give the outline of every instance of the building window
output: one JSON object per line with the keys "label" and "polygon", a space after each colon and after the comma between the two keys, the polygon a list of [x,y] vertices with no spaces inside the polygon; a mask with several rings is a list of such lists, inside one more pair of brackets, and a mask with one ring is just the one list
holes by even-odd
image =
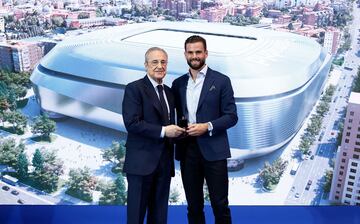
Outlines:
{"label": "building window", "polygon": [[360,134],[357,134],[357,138],[360,138]]}
{"label": "building window", "polygon": [[348,185],[350,186],[354,186],[354,183],[350,181],[348,181]]}
{"label": "building window", "polygon": [[354,180],[355,178],[355,176],[350,175],[349,178],[350,179]]}
{"label": "building window", "polygon": [[350,198],[351,198],[351,194],[346,194],[345,197]]}
{"label": "building window", "polygon": [[359,145],[360,147],[360,142],[355,142],[355,145]]}
{"label": "building window", "polygon": [[356,152],[360,152],[360,148],[354,148],[355,153]]}
{"label": "building window", "polygon": [[347,130],[351,130],[351,126],[349,126],[348,125]]}
{"label": "building window", "polygon": [[339,175],[343,175],[343,171],[341,171],[340,170]]}
{"label": "building window", "polygon": [[350,132],[346,132],[346,136],[350,136]]}
{"label": "building window", "polygon": [[357,167],[358,163],[354,162],[352,162],[351,165]]}
{"label": "building window", "polygon": [[359,206],[360,204],[360,203],[356,203],[356,206]]}
{"label": "building window", "polygon": [[341,184],[342,180],[341,178],[340,178],[338,178],[338,182],[340,182]]}
{"label": "building window", "polygon": [[340,160],[344,163],[347,161],[344,159]]}
{"label": "building window", "polygon": [[349,143],[349,139],[345,139],[345,143]]}
{"label": "building window", "polygon": [[358,127],[358,131],[360,131],[360,127]]}
{"label": "building window", "polygon": [[336,191],[336,194],[340,194],[340,191]]}
{"label": "building window", "polygon": [[352,173],[356,173],[356,169],[352,169],[351,167],[350,172]]}
{"label": "building window", "polygon": [[346,156],[348,154],[345,152],[343,152],[343,156]]}
{"label": "building window", "polygon": [[353,122],[353,119],[349,119],[348,122],[351,123]]}
{"label": "building window", "polygon": [[344,205],[345,204],[349,205],[351,203],[348,201],[344,201]]}
{"label": "building window", "polygon": [[347,191],[352,192],[353,190],[353,189],[348,187],[347,190]]}
{"label": "building window", "polygon": [[338,200],[339,200],[339,196],[335,196],[335,199]]}
{"label": "building window", "polygon": [[337,184],[337,187],[340,188],[341,186],[341,184]]}
{"label": "building window", "polygon": [[350,116],[353,116],[354,115],[354,111],[350,111]]}
{"label": "building window", "polygon": [[354,154],[353,157],[355,159],[359,159],[359,155],[358,154]]}
{"label": "building window", "polygon": [[344,169],[344,166],[340,166],[340,169]]}

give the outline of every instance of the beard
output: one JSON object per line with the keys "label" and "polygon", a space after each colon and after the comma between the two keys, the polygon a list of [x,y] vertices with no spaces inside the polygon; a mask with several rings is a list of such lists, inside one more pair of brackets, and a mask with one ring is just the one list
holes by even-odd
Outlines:
{"label": "beard", "polygon": [[[205,59],[194,59],[190,60],[187,60],[187,63],[190,67],[191,68],[195,70],[199,70],[201,68],[205,65]],[[193,64],[192,62],[195,61],[200,63],[197,64]]]}

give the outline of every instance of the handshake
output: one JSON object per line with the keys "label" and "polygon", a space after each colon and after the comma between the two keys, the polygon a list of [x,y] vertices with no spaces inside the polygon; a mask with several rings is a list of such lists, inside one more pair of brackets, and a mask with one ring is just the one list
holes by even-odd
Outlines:
{"label": "handshake", "polygon": [[171,125],[165,126],[165,136],[170,138],[191,136],[199,136],[205,133],[208,129],[208,125],[207,123],[203,123],[189,124],[187,119],[182,119],[178,121],[178,125]]}

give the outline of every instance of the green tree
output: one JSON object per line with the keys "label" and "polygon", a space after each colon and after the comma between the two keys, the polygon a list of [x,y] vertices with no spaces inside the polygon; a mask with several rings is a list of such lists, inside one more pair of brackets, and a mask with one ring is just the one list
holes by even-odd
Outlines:
{"label": "green tree", "polygon": [[16,95],[15,91],[8,86],[5,82],[1,81],[0,82],[0,111],[4,111],[9,109],[11,110],[15,110],[16,108]]}
{"label": "green tree", "polygon": [[[36,150],[33,159],[33,166],[35,167],[35,171],[32,174],[38,188],[47,192],[53,192],[53,191],[57,190],[60,175],[63,174],[63,161],[57,158],[57,157],[54,151],[45,151]],[[34,159],[35,158],[39,156],[34,157],[37,152],[38,151],[42,158],[43,162],[42,163],[40,158],[34,165]]]}
{"label": "green tree", "polygon": [[127,196],[126,188],[124,178],[120,173],[119,175],[115,181],[115,182],[106,185],[102,190],[102,196],[100,197],[99,204],[102,205],[124,205],[126,204]]}
{"label": "green tree", "polygon": [[210,196],[207,183],[206,182],[205,180],[204,182],[203,189],[204,197],[204,201],[209,202],[210,202]]}
{"label": "green tree", "polygon": [[116,194],[115,189],[116,188],[114,183],[109,183],[111,184],[106,184],[101,190],[101,196],[99,200],[99,205],[115,205],[116,198]]}
{"label": "green tree", "polygon": [[20,179],[26,179],[28,176],[28,167],[29,163],[25,153],[21,152],[18,157],[17,166],[17,172]]}
{"label": "green tree", "polygon": [[12,129],[13,133],[17,133],[20,134],[24,133],[27,123],[27,118],[19,111],[8,111],[3,113],[3,121],[7,121],[8,122],[12,125]]}
{"label": "green tree", "polygon": [[67,183],[69,189],[65,192],[68,194],[81,199],[85,201],[91,202],[93,200],[92,196],[92,192],[91,190],[95,188],[95,184],[96,184],[95,178],[91,176],[90,170],[87,166],[83,169],[71,169],[69,173],[69,179]]}
{"label": "green tree", "polygon": [[325,181],[324,185],[323,189],[324,187],[324,192],[328,193],[328,191],[329,193],[331,189],[331,185],[333,176],[333,171],[331,170],[326,170],[325,175]]}
{"label": "green tree", "polygon": [[33,154],[32,164],[36,171],[37,170],[42,170],[44,167],[44,159],[42,154],[40,150],[38,149],[36,149],[34,155]]}
{"label": "green tree", "polygon": [[352,86],[352,91],[354,92],[358,92],[359,94],[360,90],[360,65],[358,68],[357,75],[354,79]]}
{"label": "green tree", "polygon": [[280,158],[277,158],[271,165],[269,162],[265,162],[263,169],[261,169],[259,173],[259,177],[263,183],[263,187],[268,190],[271,190],[279,183],[280,179],[284,172],[288,164],[288,161],[284,161]]}
{"label": "green tree", "polygon": [[294,27],[292,22],[291,21],[288,25],[288,29],[290,30],[294,30]]}
{"label": "green tree", "polygon": [[90,17],[89,13],[85,12],[80,12],[78,15],[78,19],[86,19]]}
{"label": "green tree", "polygon": [[50,136],[50,134],[56,130],[56,124],[53,120],[49,119],[46,115],[42,115],[37,117],[33,125],[32,126],[32,130],[31,130],[33,134],[40,134],[41,137],[48,140],[49,141],[51,141]]}
{"label": "green tree", "polygon": [[126,147],[125,146],[125,142],[123,141],[119,142],[113,141],[111,146],[103,152],[102,157],[103,155],[103,159],[112,163],[114,163],[114,165],[113,169],[115,169],[115,172],[120,171],[122,166],[125,154]]}
{"label": "green tree", "polygon": [[169,200],[170,204],[174,204],[178,202],[179,200],[180,193],[179,192],[177,189],[178,188],[171,188],[170,191]]}
{"label": "green tree", "polygon": [[0,164],[4,164],[12,167],[16,169],[18,161],[19,155],[19,154],[23,152],[25,148],[24,144],[21,143],[17,145],[14,139],[10,138],[11,139],[5,139],[0,141]]}
{"label": "green tree", "polygon": [[125,205],[127,200],[127,193],[124,178],[122,174],[120,173],[118,177],[115,181],[116,191],[116,204],[119,205]]}
{"label": "green tree", "polygon": [[53,25],[57,27],[63,27],[65,26],[65,22],[63,18],[60,16],[53,16],[51,20]]}

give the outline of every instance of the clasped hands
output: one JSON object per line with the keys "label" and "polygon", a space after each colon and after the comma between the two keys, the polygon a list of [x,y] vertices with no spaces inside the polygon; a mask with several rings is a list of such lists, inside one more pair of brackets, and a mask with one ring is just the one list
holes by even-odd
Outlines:
{"label": "clasped hands", "polygon": [[208,124],[206,123],[197,123],[195,124],[188,124],[188,126],[185,130],[185,128],[182,128],[176,125],[171,125],[165,126],[165,136],[171,138],[177,137],[185,133],[190,136],[199,136],[207,132],[208,128]]}

